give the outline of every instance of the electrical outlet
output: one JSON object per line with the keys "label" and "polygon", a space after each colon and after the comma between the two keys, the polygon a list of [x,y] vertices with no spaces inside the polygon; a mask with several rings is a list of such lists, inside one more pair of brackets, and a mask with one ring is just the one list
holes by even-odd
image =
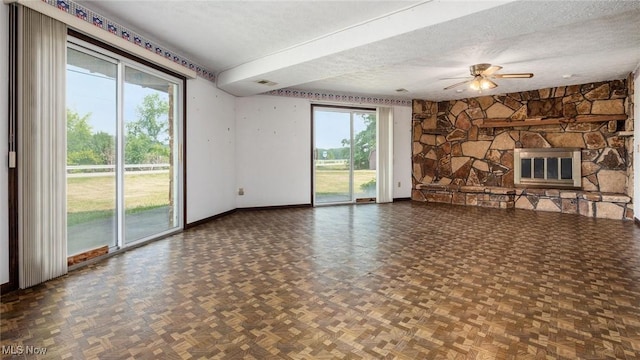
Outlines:
{"label": "electrical outlet", "polygon": [[244,195],[244,188],[240,187],[238,190],[238,195]]}

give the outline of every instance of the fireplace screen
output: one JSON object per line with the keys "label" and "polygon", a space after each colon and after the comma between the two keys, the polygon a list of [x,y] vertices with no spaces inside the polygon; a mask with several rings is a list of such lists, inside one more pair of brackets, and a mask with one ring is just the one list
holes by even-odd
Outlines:
{"label": "fireplace screen", "polygon": [[528,149],[514,149],[514,185],[524,187],[528,186],[535,187],[562,187],[579,188],[581,185],[581,150],[570,148],[555,148],[551,149],[539,148],[532,148]]}

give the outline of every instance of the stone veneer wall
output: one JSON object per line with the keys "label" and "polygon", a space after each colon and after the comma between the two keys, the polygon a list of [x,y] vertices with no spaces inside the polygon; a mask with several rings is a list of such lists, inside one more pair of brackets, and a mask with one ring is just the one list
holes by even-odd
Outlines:
{"label": "stone veneer wall", "polygon": [[[544,89],[531,91],[440,102],[413,100],[413,200],[442,202],[497,207],[514,207],[552,211],[578,213],[589,216],[623,218],[630,216],[633,176],[632,161],[633,99],[629,95],[633,90],[633,79],[630,75],[628,79]],[[552,148],[557,147],[582,148],[582,189],[578,191],[527,189],[514,189],[513,164],[513,148]],[[461,193],[473,194],[470,203],[462,200]],[[609,203],[616,207],[604,206],[602,202]]]}
{"label": "stone veneer wall", "polygon": [[[625,106],[626,113],[628,116],[625,126],[625,131],[634,132],[634,123],[635,119],[634,108],[634,101],[635,97],[634,90],[634,74],[630,73],[627,78],[627,96]],[[634,140],[633,136],[626,137],[625,149],[627,150],[627,195],[632,198],[634,191],[634,167],[633,169]]]}

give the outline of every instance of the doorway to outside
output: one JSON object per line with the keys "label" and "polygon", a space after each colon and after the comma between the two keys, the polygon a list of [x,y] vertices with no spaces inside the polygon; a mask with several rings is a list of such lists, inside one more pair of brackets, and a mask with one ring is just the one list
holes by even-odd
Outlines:
{"label": "doorway to outside", "polygon": [[70,38],[67,48],[67,247],[69,257],[99,248],[118,249],[182,229],[182,160],[179,156],[182,136],[181,121],[183,80],[76,38]]}
{"label": "doorway to outside", "polygon": [[323,205],[362,202],[375,202],[377,174],[376,164],[377,160],[376,145],[377,130],[375,109],[338,107],[313,105],[312,112],[314,157],[313,166],[313,195],[314,205]]}

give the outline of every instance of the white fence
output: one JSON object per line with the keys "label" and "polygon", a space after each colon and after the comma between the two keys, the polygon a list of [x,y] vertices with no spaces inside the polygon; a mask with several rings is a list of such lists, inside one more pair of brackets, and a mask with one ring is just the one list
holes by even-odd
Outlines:
{"label": "white fence", "polygon": [[348,165],[349,161],[348,159],[333,159],[329,160],[316,160],[315,163],[317,167],[326,166],[327,166]]}
{"label": "white fence", "polygon": [[[72,165],[66,167],[67,171],[67,177],[88,177],[111,176],[115,176],[116,165]],[[124,167],[125,173],[130,174],[132,173],[141,174],[169,173],[170,164],[126,164]]]}

